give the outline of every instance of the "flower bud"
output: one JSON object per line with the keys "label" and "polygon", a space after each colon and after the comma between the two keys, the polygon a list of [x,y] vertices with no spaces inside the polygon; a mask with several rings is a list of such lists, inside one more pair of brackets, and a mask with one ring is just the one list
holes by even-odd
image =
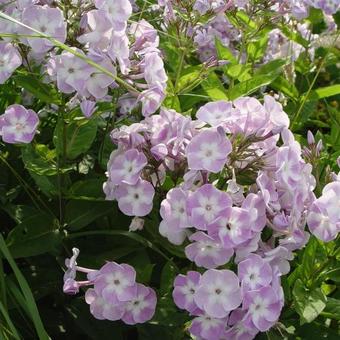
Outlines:
{"label": "flower bud", "polygon": [[309,145],[311,145],[315,144],[315,139],[313,133],[309,130],[308,129],[307,136],[307,140]]}

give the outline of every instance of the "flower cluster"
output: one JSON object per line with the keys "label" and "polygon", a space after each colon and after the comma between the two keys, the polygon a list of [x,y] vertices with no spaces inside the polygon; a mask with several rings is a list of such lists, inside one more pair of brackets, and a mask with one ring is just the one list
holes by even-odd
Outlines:
{"label": "flower cluster", "polygon": [[238,264],[238,277],[234,272],[224,269],[218,270],[209,268],[203,275],[195,271],[189,271],[186,276],[181,274],[176,277],[174,284],[173,297],[176,304],[179,308],[187,310],[194,317],[190,329],[191,334],[203,339],[217,339],[238,338],[251,339],[260,331],[265,331],[272,327],[278,319],[283,305],[283,291],[280,285],[280,273],[278,268],[269,256],[263,258],[257,254],[252,254]]}
{"label": "flower cluster", "polygon": [[[130,126],[124,126],[112,132],[111,137],[117,148],[112,154],[108,166],[108,180],[103,187],[108,199],[116,199],[121,210],[125,215],[143,217],[152,211],[154,195],[162,197],[162,186],[165,178],[170,178],[174,184],[162,201],[159,212],[162,220],[159,226],[159,233],[177,246],[186,241],[185,256],[197,266],[207,269],[202,276],[194,271],[178,276],[175,282],[174,299],[178,307],[186,310],[195,317],[190,330],[195,335],[205,339],[222,338],[229,335],[247,334],[247,338],[253,338],[257,332],[268,330],[278,320],[284,301],[280,277],[290,271],[289,260],[293,259],[293,251],[302,248],[308,241],[310,235],[305,229],[307,221],[311,233],[323,240],[328,241],[335,238],[339,230],[339,215],[337,210],[340,194],[338,182],[331,183],[326,186],[321,197],[317,199],[313,193],[316,184],[311,165],[304,160],[312,151],[303,150],[289,129],[289,119],[279,103],[273,97],[266,95],[262,103],[254,98],[242,97],[232,102],[222,101],[207,103],[196,112],[196,120],[182,116],[173,110],[163,108],[160,113]],[[229,270],[218,269],[232,260],[238,265],[238,276]],[[242,184],[243,173],[254,180],[250,183]],[[269,239],[264,239],[264,230],[271,235]]]}
{"label": "flower cluster", "polygon": [[[124,323],[132,325],[145,322],[151,319],[154,315],[157,299],[154,290],[139,283],[136,283],[136,273],[133,267],[127,264],[118,264],[114,262],[108,262],[98,270],[94,270],[78,266],[76,261],[79,254],[79,250],[73,247],[73,255],[70,259],[66,259],[65,264],[68,269],[65,273],[64,278],[64,292],[68,294],[78,294],[80,287],[84,287],[93,286],[93,288],[87,288],[85,295],[85,302],[90,305],[90,312],[96,319],[116,321],[121,319]],[[75,281],[77,271],[87,274],[87,281]]]}
{"label": "flower cluster", "polygon": [[[128,113],[141,102],[144,116],[152,114],[158,109],[165,96],[167,78],[159,47],[159,38],[157,32],[152,25],[143,19],[137,22],[128,23],[133,10],[130,0],[113,0],[107,1],[95,0],[95,9],[85,10],[81,6],[80,34],[77,38],[76,46],[60,54],[56,51],[53,39],[63,44],[67,38],[67,27],[64,15],[57,2],[53,3],[42,1],[14,1],[4,5],[4,12],[8,15],[22,23],[22,26],[5,19],[0,19],[0,30],[9,34],[16,34],[23,35],[19,42],[26,45],[31,49],[27,62],[38,62],[46,66],[41,69],[47,81],[56,82],[58,88],[62,93],[75,95],[81,103],[81,109],[86,117],[91,116],[98,101],[111,101],[110,90],[122,85],[128,89],[128,93],[122,96],[121,101],[130,102],[127,109]],[[4,83],[22,62],[20,53],[12,42],[0,42],[0,83]],[[37,31],[49,38],[33,36]],[[80,15],[76,12],[71,15]]]}

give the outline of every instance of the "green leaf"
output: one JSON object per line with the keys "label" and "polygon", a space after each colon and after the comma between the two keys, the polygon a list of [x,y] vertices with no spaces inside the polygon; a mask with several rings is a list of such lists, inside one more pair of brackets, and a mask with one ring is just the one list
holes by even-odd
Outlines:
{"label": "green leaf", "polygon": [[42,340],[46,340],[50,339],[44,327],[42,322],[32,293],[28,284],[24,277],[20,271],[13,258],[7,247],[2,235],[0,233],[0,250],[12,269],[19,284],[24,297],[27,308],[29,311],[39,339]]}
{"label": "green leaf", "polygon": [[264,55],[266,51],[268,43],[268,34],[265,34],[264,36],[255,41],[251,41],[248,45],[247,48],[247,52],[250,59],[251,60],[255,61],[255,62],[260,60]]}
{"label": "green leaf", "polygon": [[60,104],[60,100],[59,96],[57,92],[53,87],[49,85],[44,83],[33,75],[25,74],[20,74],[12,77],[18,86],[23,88],[32,94],[37,98],[43,102],[49,104],[53,103],[56,104]]}
{"label": "green leaf", "polygon": [[160,255],[168,261],[172,260],[166,255],[158,248],[151,242],[146,238],[134,232],[125,231],[121,230],[98,230],[96,231],[92,231],[73,233],[68,236],[69,239],[74,239],[84,237],[97,235],[110,236],[123,236],[132,239],[146,247],[151,249]]}
{"label": "green leaf", "polygon": [[191,91],[194,87],[198,86],[203,79],[202,70],[203,72],[202,65],[198,65],[196,66],[190,66],[183,70],[183,71],[180,78],[179,79],[176,89],[177,93],[187,93],[190,89]]}
{"label": "green leaf", "polygon": [[249,66],[240,64],[235,64],[237,65],[232,65],[226,68],[226,74],[230,77],[234,79],[238,79],[239,81],[243,81],[247,80],[251,78],[251,76],[249,72],[250,71],[250,67]]}
{"label": "green leaf", "polygon": [[260,74],[264,75],[271,74],[275,74],[279,75],[282,71],[283,66],[285,66],[288,62],[288,60],[281,59],[278,59],[270,61],[256,70],[255,74],[260,75]]}
{"label": "green leaf", "polygon": [[[57,151],[59,155],[63,155],[64,153],[67,158],[72,160],[89,150],[96,136],[98,127],[98,122],[96,118],[88,120],[80,118],[80,119],[72,121],[70,124],[64,125],[62,121],[57,124],[54,135],[54,143],[56,147]],[[65,139],[66,145],[64,145],[64,137]],[[62,129],[66,129],[65,133]]]}
{"label": "green leaf", "polygon": [[168,261],[164,266],[162,270],[161,274],[160,291],[162,295],[169,293],[171,291],[173,287],[173,283],[177,273],[177,270],[172,261]]}
{"label": "green leaf", "polygon": [[284,77],[280,76],[279,76],[272,82],[270,86],[277,91],[279,91],[294,100],[297,100],[299,96],[299,93],[297,89],[294,84],[285,79]]}
{"label": "green leaf", "polygon": [[323,311],[323,315],[329,318],[340,320],[340,300],[333,298],[329,298],[328,297],[327,302],[325,309]]}
{"label": "green leaf", "polygon": [[103,185],[106,179],[104,177],[102,178],[94,178],[75,182],[71,187],[68,192],[68,195],[74,198],[75,200],[75,198],[83,200],[104,200]]}
{"label": "green leaf", "polygon": [[55,150],[50,150],[47,146],[42,144],[37,144],[33,145],[28,143],[22,150],[22,158],[25,165],[26,169],[40,176],[53,176],[58,174],[58,170],[60,173],[65,173],[71,170],[73,168],[60,168],[59,171],[56,160],[56,154]]}
{"label": "green leaf", "polygon": [[327,297],[323,293],[320,288],[316,288],[311,290],[307,289],[303,283],[299,278],[295,283],[293,290],[293,297],[295,305],[296,310],[300,316],[300,323],[302,324],[311,322],[318,317],[319,314],[323,311],[326,306]]}
{"label": "green leaf", "polygon": [[[13,338],[14,339],[20,340],[21,338],[18,333],[18,332],[13,323],[8,313],[8,312],[2,302],[0,300],[0,315],[2,315],[10,330],[12,334],[11,335]],[[1,337],[1,332],[0,335]]]}
{"label": "green leaf", "polygon": [[333,280],[335,282],[340,283],[340,268],[336,268],[331,270],[325,274],[327,278]]}
{"label": "green leaf", "polygon": [[302,262],[300,268],[300,276],[303,281],[306,282],[310,279],[313,272],[315,271],[316,253],[319,247],[319,243],[317,239],[313,236],[312,236],[309,241],[303,253]]}
{"label": "green leaf", "polygon": [[78,230],[83,228],[87,226],[100,217],[115,212],[115,205],[111,202],[96,202],[88,201],[70,200],[66,206],[65,220],[70,230]]}
{"label": "green leaf", "polygon": [[309,98],[315,100],[329,97],[333,96],[338,95],[340,94],[340,84],[336,84],[338,85],[335,85],[319,88],[315,90],[311,91]]}
{"label": "green leaf", "polygon": [[207,79],[203,81],[201,85],[204,91],[213,101],[222,100],[228,100],[228,97],[226,93],[226,90],[218,77],[215,72],[210,72],[210,73]]}
{"label": "green leaf", "polygon": [[216,37],[215,40],[215,45],[219,61],[220,60],[226,60],[231,62],[231,64],[236,64],[238,63],[237,60],[232,52],[227,46],[223,45],[221,41]]}
{"label": "green leaf", "polygon": [[19,258],[39,255],[54,250],[59,246],[61,241],[57,222],[53,217],[43,212],[36,211],[26,218],[13,229],[9,234],[6,240],[7,245],[11,253],[14,258]]}
{"label": "green leaf", "polygon": [[277,76],[276,74],[272,74],[268,75],[256,75],[252,78],[246,81],[240,83],[234,86],[229,92],[229,96],[230,100],[234,100],[242,96],[248,95],[254,92],[263,86],[268,85],[274,81]]}

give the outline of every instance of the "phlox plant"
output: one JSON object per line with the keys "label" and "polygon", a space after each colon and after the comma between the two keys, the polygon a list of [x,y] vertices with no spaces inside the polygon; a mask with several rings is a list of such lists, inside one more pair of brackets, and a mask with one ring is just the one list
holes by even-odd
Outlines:
{"label": "phlox plant", "polygon": [[148,1],[130,0],[0,0],[0,306],[0,339],[195,339],[199,340],[304,339],[338,338],[340,334],[339,246],[340,218],[340,50],[340,0],[334,0],[152,0]]}

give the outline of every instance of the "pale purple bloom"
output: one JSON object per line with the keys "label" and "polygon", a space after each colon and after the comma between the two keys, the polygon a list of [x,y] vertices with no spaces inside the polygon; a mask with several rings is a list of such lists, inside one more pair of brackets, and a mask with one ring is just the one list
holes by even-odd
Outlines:
{"label": "pale purple bloom", "polygon": [[[67,93],[71,93],[75,91],[81,92],[84,89],[86,81],[90,76],[92,72],[92,68],[84,61],[78,57],[69,52],[65,51],[60,55],[56,56],[56,65],[57,85],[60,91]],[[78,49],[73,49],[77,52],[84,55],[82,51]]]}
{"label": "pale purple bloom", "polygon": [[254,254],[250,254],[247,259],[244,260],[238,264],[238,275],[241,282],[241,286],[244,293],[249,290],[255,290],[267,286],[271,283],[272,277],[272,270],[270,265],[266,262],[258,255]]}
{"label": "pale purple bloom", "polygon": [[141,102],[142,104],[142,113],[144,117],[147,117],[156,112],[159,108],[161,104],[165,97],[165,93],[163,87],[158,84],[155,84],[148,89],[141,92],[137,99],[137,101]]}
{"label": "pale purple bloom", "polygon": [[314,145],[315,143],[315,139],[313,133],[309,130],[308,129],[307,136],[307,141],[310,146]]}
{"label": "pale purple bloom", "polygon": [[123,183],[119,185],[115,191],[115,195],[120,209],[125,215],[132,216],[139,216],[141,217],[149,214],[152,210],[154,193],[155,193],[153,186],[148,182],[143,180],[139,180],[135,185],[130,185]]}
{"label": "pale purple bloom", "polygon": [[216,129],[212,127],[211,129],[203,130],[191,140],[186,150],[186,154],[188,159],[188,165],[191,170],[205,170],[216,173],[222,170],[227,161],[228,156],[232,150],[232,146],[223,129],[221,128]]}
{"label": "pale purple bloom", "polygon": [[97,293],[95,289],[90,288],[86,291],[85,295],[85,299],[86,303],[90,305],[90,312],[96,319],[103,320],[108,319],[106,320],[115,321],[121,319],[125,312],[126,302],[117,302],[113,303],[108,299],[104,297]]}
{"label": "pale purple bloom", "polygon": [[85,80],[84,87],[80,91],[82,95],[87,97],[92,96],[97,99],[101,99],[105,97],[108,92],[108,88],[110,85],[114,85],[114,78],[116,75],[116,70],[109,58],[100,54],[91,53],[87,56],[94,61],[99,65],[112,74],[110,75],[105,74],[91,66],[91,75]]}
{"label": "pale purple bloom", "polygon": [[224,270],[208,269],[202,276],[197,290],[195,294],[194,299],[199,308],[212,317],[221,318],[226,317],[230,311],[236,308],[240,305],[242,300],[241,295],[241,291],[239,285],[239,280],[235,273],[229,270]]}
{"label": "pale purple bloom", "polygon": [[120,69],[123,74],[127,74],[129,71],[130,66],[129,53],[129,40],[126,34],[124,33],[114,31],[112,34],[108,51],[109,56],[113,62],[118,62],[120,67]]}
{"label": "pale purple bloom", "polygon": [[337,235],[340,231],[340,182],[336,181],[328,184],[324,188],[320,197],[312,203],[307,219],[308,226],[311,232],[318,238],[325,242],[328,242],[336,238]]}
{"label": "pale purple bloom", "polygon": [[115,190],[117,186],[113,184],[109,179],[108,181],[104,182],[103,185],[103,191],[105,194],[105,199],[111,201],[115,200],[116,198],[115,194]]}
{"label": "pale purple bloom", "polygon": [[235,250],[235,260],[234,258],[235,263],[239,263],[241,261],[245,259],[253,252],[257,251],[259,246],[259,242],[261,239],[261,232],[257,232],[259,233],[253,233],[252,238],[238,246]]}
{"label": "pale purple bloom", "polygon": [[136,40],[133,46],[133,50],[138,52],[139,55],[145,54],[148,49],[157,48],[159,45],[159,37],[156,30],[150,23],[143,19],[138,22],[133,22],[129,29],[130,33],[133,34]]}
{"label": "pale purple bloom", "polygon": [[224,248],[219,239],[210,236],[203,232],[196,232],[195,234],[191,235],[189,239],[194,242],[189,245],[185,248],[185,253],[189,260],[193,261],[198,266],[203,267],[209,269],[218,267],[227,263],[233,254],[233,250],[229,248]]}
{"label": "pale purple bloom", "polygon": [[243,302],[243,309],[248,309],[245,319],[245,325],[254,325],[258,330],[263,332],[266,331],[274,325],[277,321],[280,315],[281,309],[280,300],[278,295],[272,287],[263,287],[258,290],[249,291],[245,294]]}
{"label": "pale purple bloom", "polygon": [[276,161],[278,169],[276,173],[278,180],[283,184],[289,187],[293,187],[296,186],[301,177],[301,169],[302,167],[301,162],[301,158],[294,148],[286,146],[283,146],[278,149],[277,154],[277,161]]}
{"label": "pale purple bloom", "polygon": [[7,108],[4,114],[0,116],[0,135],[4,142],[13,144],[18,143],[30,143],[33,139],[37,129],[39,122],[39,117],[34,111],[17,104],[13,104]]}
{"label": "pale purple bloom", "polygon": [[131,149],[116,156],[110,166],[109,173],[111,182],[116,185],[123,183],[134,185],[138,182],[141,173],[143,169],[147,164],[147,160],[144,153],[140,152],[136,149]]}
{"label": "pale purple bloom", "polygon": [[[65,42],[66,38],[66,23],[63,16],[63,12],[58,8],[51,8],[47,6],[29,6],[23,11],[22,16],[22,22],[27,25],[34,28],[43,33],[63,43]],[[39,53],[44,53],[54,47],[54,45],[50,40],[46,39],[31,38],[27,38],[28,45],[32,48],[34,52]],[[32,31],[28,29],[25,29],[24,33],[28,34],[32,34]]]}
{"label": "pale purple bloom", "polygon": [[225,333],[224,332],[225,339],[240,340],[250,340],[254,339],[258,331],[255,327],[250,328],[245,325],[243,321],[243,319],[246,313],[245,311],[239,308],[231,312],[231,313],[228,320],[228,325],[232,327],[228,329],[227,329]]}
{"label": "pale purple bloom", "polygon": [[210,1],[208,0],[196,0],[194,4],[193,9],[197,11],[202,15],[204,15],[210,8]]}
{"label": "pale purple bloom", "polygon": [[188,229],[177,226],[176,225],[172,223],[173,219],[169,219],[167,220],[162,220],[159,226],[159,232],[162,236],[167,238],[171,243],[177,245],[181,245],[184,241],[186,238],[188,234]]}
{"label": "pale purple bloom", "polygon": [[302,249],[307,243],[309,241],[310,235],[308,232],[297,228],[292,229],[294,230],[289,231],[289,234],[283,238],[279,240],[279,244],[283,246],[289,250],[292,251],[299,249]]}
{"label": "pale purple bloom", "polygon": [[0,42],[0,84],[2,84],[6,82],[10,77],[16,68],[17,69],[22,63],[22,59],[20,54],[16,48],[10,43],[2,42]]}
{"label": "pale purple bloom", "polygon": [[132,8],[131,4],[129,0],[95,0],[95,6],[99,9],[106,11],[109,17],[115,31],[124,31],[126,28],[127,19],[128,20],[132,13]]}
{"label": "pale purple bloom", "polygon": [[96,102],[88,100],[84,100],[80,103],[80,107],[83,114],[86,118],[90,118],[92,115],[96,110]]}
{"label": "pale purple bloom", "polygon": [[235,118],[239,117],[235,122],[231,121],[229,122],[230,126],[230,130],[234,133],[241,132],[246,136],[254,134],[258,136],[262,135],[265,131],[270,129],[269,122],[270,122],[269,118],[270,114],[266,111],[262,104],[256,99],[252,97],[241,97],[233,101],[233,104],[236,110],[234,114]]}
{"label": "pale purple bloom", "polygon": [[117,105],[119,109],[119,113],[123,115],[130,113],[134,108],[136,104],[136,98],[132,95],[130,93],[126,93],[119,97]]}
{"label": "pale purple bloom", "polygon": [[205,314],[206,315],[199,316],[193,319],[191,326],[189,329],[190,333],[197,337],[197,339],[211,340],[214,339],[220,339],[223,334],[225,326],[226,321],[225,317],[224,319],[218,318],[214,318],[210,316]]}
{"label": "pale purple bloom", "polygon": [[196,117],[201,121],[207,123],[213,127],[221,125],[224,122],[228,120],[232,110],[233,110],[232,103],[233,102],[223,101],[217,101],[215,102],[210,102],[206,104],[199,109],[196,114]]}
{"label": "pale purple bloom", "polygon": [[260,232],[265,227],[266,223],[266,207],[263,199],[261,195],[257,195],[252,193],[249,193],[246,198],[242,204],[242,208],[248,211],[250,218],[251,229],[255,232]]}
{"label": "pale purple bloom", "polygon": [[163,61],[158,52],[150,52],[145,55],[144,60],[144,77],[147,83],[150,87],[154,85],[161,85],[163,89],[166,87],[166,83],[168,79],[164,68],[164,64]]}
{"label": "pale purple bloom", "polygon": [[264,260],[270,263],[271,267],[274,268],[276,267],[278,273],[279,271],[280,275],[285,275],[289,273],[290,267],[289,261],[293,260],[293,255],[291,251],[286,248],[282,246],[278,246],[275,248],[265,252],[264,255],[265,255]]}
{"label": "pale purple bloom", "polygon": [[288,115],[284,112],[281,104],[275,100],[272,96],[266,95],[264,97],[264,108],[269,115],[270,121],[273,126],[274,126],[273,131],[275,133],[279,132],[284,128],[288,128],[290,123],[290,121]]}
{"label": "pale purple bloom", "polygon": [[169,190],[167,194],[166,199],[162,201],[160,210],[160,214],[163,219],[167,220],[175,227],[181,228],[185,228],[189,227],[189,223],[188,218],[189,218],[186,205],[187,205],[188,192],[180,188],[174,188]]}
{"label": "pale purple bloom", "polygon": [[68,269],[66,271],[64,275],[64,281],[66,281],[68,279],[74,279],[76,278],[76,274],[77,268],[76,269],[77,264],[76,260],[79,255],[80,252],[79,249],[75,248],[73,248],[72,251],[73,254],[71,258],[65,260],[65,264]]}
{"label": "pale purple bloom", "polygon": [[156,293],[152,289],[141,284],[137,284],[137,295],[126,303],[124,316],[123,314],[122,319],[126,324],[135,325],[133,324],[143,323],[151,319],[154,315],[157,301]]}
{"label": "pale purple bloom", "polygon": [[172,295],[175,303],[179,308],[184,309],[193,314],[199,310],[194,300],[194,296],[200,282],[201,274],[195,271],[188,271],[186,275],[179,274],[176,278],[174,282],[174,289]]}
{"label": "pale purple bloom", "polygon": [[205,184],[190,195],[187,203],[188,209],[191,215],[191,224],[198,229],[206,230],[208,225],[220,216],[221,212],[225,210],[227,207],[231,207],[232,202],[230,196],[226,193],[217,189],[214,185],[210,184]]}
{"label": "pale purple bloom", "polygon": [[222,242],[225,247],[233,248],[238,246],[245,242],[251,238],[253,234],[251,228],[252,227],[250,223],[251,219],[248,211],[244,209],[236,207],[231,207],[226,209],[225,209],[219,218],[208,226],[208,233],[212,235],[218,234]]}
{"label": "pale purple bloom", "polygon": [[127,264],[122,264],[120,265],[114,262],[107,262],[98,272],[94,281],[94,288],[97,294],[100,294],[108,303],[115,304],[132,300],[137,297],[136,274],[134,268]]}
{"label": "pale purple bloom", "polygon": [[89,43],[89,47],[96,49],[106,50],[110,44],[113,27],[110,19],[108,15],[105,11],[101,10],[92,10],[87,12],[85,18],[87,26],[86,33],[78,37],[78,41],[83,44]]}
{"label": "pale purple bloom", "polygon": [[321,9],[325,14],[330,15],[335,14],[340,8],[340,4],[339,0],[305,0],[306,2],[307,3],[313,7]]}
{"label": "pale purple bloom", "polygon": [[64,280],[63,291],[65,294],[72,295],[76,295],[79,291],[80,286],[78,282],[75,280],[71,278],[66,278],[68,279]]}
{"label": "pale purple bloom", "polygon": [[150,150],[152,154],[156,160],[163,160],[168,154],[168,149],[166,145],[161,143],[152,147]]}
{"label": "pale purple bloom", "polygon": [[236,177],[232,177],[234,178],[228,180],[227,182],[228,184],[226,192],[231,196],[233,203],[233,204],[237,205],[242,204],[242,203],[245,199],[243,193],[244,195],[244,187],[236,182]]}

